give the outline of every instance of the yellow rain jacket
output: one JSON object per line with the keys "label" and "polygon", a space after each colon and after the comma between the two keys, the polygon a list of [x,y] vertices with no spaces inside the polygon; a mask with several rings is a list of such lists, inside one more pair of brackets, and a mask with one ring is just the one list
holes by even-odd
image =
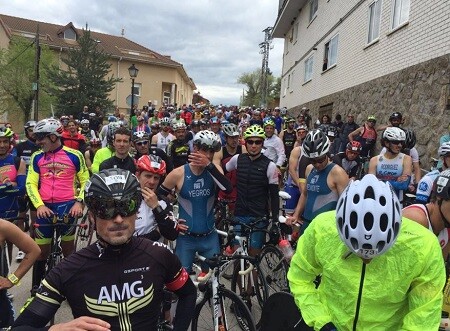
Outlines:
{"label": "yellow rain jacket", "polygon": [[[440,324],[445,272],[441,249],[435,235],[423,226],[403,217],[400,233],[396,242],[385,254],[376,257],[363,267],[364,263],[358,256],[349,253],[347,246],[342,242],[338,234],[335,218],[335,210],[318,215],[300,238],[296,252],[292,259],[288,277],[291,291],[306,323],[318,330],[331,321],[339,331],[350,330],[437,330]],[[322,275],[320,286],[316,289],[313,281],[318,274]]]}

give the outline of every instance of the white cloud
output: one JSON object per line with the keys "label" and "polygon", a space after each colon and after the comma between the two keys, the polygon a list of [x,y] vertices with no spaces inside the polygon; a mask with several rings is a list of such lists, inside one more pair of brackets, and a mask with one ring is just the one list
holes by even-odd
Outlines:
{"label": "white cloud", "polygon": [[[88,24],[91,30],[120,36],[123,27],[125,31],[125,37],[162,54],[171,55],[172,59],[181,63],[199,88],[203,96],[215,103],[238,104],[243,90],[235,82],[241,74],[261,67],[262,56],[259,52],[259,43],[264,40],[263,29],[274,24],[276,20],[278,1],[270,0],[229,0],[225,1],[203,0],[180,1],[176,0],[154,1],[141,0],[125,1],[114,0],[106,1],[79,0],[74,2],[50,0],[35,2],[16,0],[3,7],[1,13],[35,20],[64,25],[70,22],[80,28]],[[281,40],[274,40],[269,59],[269,67],[277,77],[281,73],[283,45]]]}

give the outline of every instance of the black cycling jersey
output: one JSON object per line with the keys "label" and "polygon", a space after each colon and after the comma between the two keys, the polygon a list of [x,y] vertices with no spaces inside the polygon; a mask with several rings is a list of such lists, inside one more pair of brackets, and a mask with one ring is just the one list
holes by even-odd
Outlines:
{"label": "black cycling jersey", "polygon": [[285,153],[287,161],[288,161],[291,153],[294,147],[294,146],[296,139],[296,133],[295,131],[289,132],[287,129],[283,131],[283,139],[282,139],[284,147],[285,147]]}
{"label": "black cycling jersey", "polygon": [[352,177],[356,177],[357,175],[358,170],[362,162],[361,158],[358,156],[356,159],[351,161],[346,158],[346,152],[342,152],[337,154],[332,158],[333,163],[334,163],[338,165],[345,170],[349,177],[350,178]]}
{"label": "black cycling jersey", "polygon": [[196,290],[186,271],[182,267],[180,261],[164,244],[137,237],[132,237],[129,242],[113,250],[111,245],[104,249],[99,242],[93,244],[71,255],[54,267],[42,283],[35,298],[15,322],[13,327],[26,326],[38,328],[43,328],[51,318],[64,300],[68,301],[74,317],[89,316],[101,319],[111,324],[111,330],[155,330],[161,309],[165,287],[169,290],[175,292],[179,297],[174,328],[178,330],[186,330],[194,312],[196,296]]}
{"label": "black cycling jersey", "polygon": [[133,174],[137,173],[136,172],[136,166],[135,161],[132,157],[128,155],[126,158],[122,159],[114,155],[114,156],[105,160],[100,164],[99,169],[100,171],[106,169],[117,168],[130,171]]}
{"label": "black cycling jersey", "polygon": [[170,141],[167,147],[167,154],[168,156],[171,160],[174,168],[184,165],[189,162],[188,161],[189,151],[189,146],[187,142],[187,141],[175,139],[175,140]]}
{"label": "black cycling jersey", "polygon": [[26,140],[26,141],[19,143],[16,147],[17,156],[23,159],[26,164],[27,168],[30,162],[32,154],[40,149],[40,147],[31,141],[30,140]]}

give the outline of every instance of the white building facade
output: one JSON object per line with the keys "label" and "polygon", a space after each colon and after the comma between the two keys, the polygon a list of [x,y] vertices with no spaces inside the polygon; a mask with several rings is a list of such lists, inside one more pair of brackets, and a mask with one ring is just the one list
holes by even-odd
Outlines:
{"label": "white building facade", "polygon": [[415,126],[426,120],[427,115],[441,118],[436,122],[438,135],[449,123],[450,98],[449,65],[450,43],[450,0],[280,0],[278,14],[273,31],[273,38],[284,38],[284,46],[280,106],[289,108],[294,113],[305,106],[311,109],[313,117],[326,113],[333,116],[339,112],[343,117],[348,113],[359,114],[359,123],[370,113],[378,116],[381,123],[386,122],[391,111],[402,111],[405,115],[412,114],[408,125]]}

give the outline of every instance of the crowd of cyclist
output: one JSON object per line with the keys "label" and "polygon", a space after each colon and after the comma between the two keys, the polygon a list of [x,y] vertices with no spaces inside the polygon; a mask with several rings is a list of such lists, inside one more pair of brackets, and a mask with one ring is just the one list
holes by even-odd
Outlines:
{"label": "crowd of cyclist", "polygon": [[[421,224],[438,236],[446,261],[450,222],[449,190],[450,140],[449,133],[443,136],[438,149],[439,167],[422,177],[414,130],[401,127],[404,117],[398,112],[392,113],[387,125],[378,125],[375,116],[369,115],[363,125],[356,124],[351,113],[344,124],[339,114],[332,123],[328,114],[314,122],[305,107],[295,119],[285,108],[264,109],[198,105],[155,109],[149,104],[127,121],[118,109],[103,122],[103,115],[98,109],[90,114],[87,105],[77,118],[67,116],[27,122],[24,127],[26,140],[18,142],[10,126],[0,127],[0,169],[6,169],[1,173],[0,198],[0,218],[8,220],[29,213],[32,224],[52,224],[54,215],[69,217],[61,239],[65,262],[44,278],[52,229],[43,227],[30,228],[30,234],[41,250],[33,266],[31,299],[15,323],[14,329],[26,326],[44,327],[64,299],[68,300],[76,319],[65,326],[94,325],[108,329],[126,329],[125,324],[141,330],[156,325],[158,305],[163,299],[161,292],[164,285],[180,296],[173,327],[181,330],[187,328],[195,303],[195,288],[189,276],[196,251],[208,258],[220,252],[220,244],[215,230],[214,207],[216,201],[225,201],[238,221],[248,222],[266,215],[269,220],[265,227],[278,220],[280,187],[291,195],[284,208],[291,215],[286,223],[292,226],[295,238],[303,236],[314,220],[334,211],[346,222],[350,214],[339,201],[352,195],[352,180],[360,180],[392,201],[393,207],[405,205],[403,215]],[[145,321],[138,313],[127,319],[122,311],[107,317],[99,306],[112,300],[102,301],[93,294],[99,289],[118,284],[114,274],[99,280],[95,277],[69,279],[69,274],[110,267],[110,260],[123,252],[128,260],[119,267],[129,271],[144,265],[164,269],[140,287],[146,293],[155,285],[155,302],[143,304],[150,317]],[[72,254],[76,219],[81,216],[85,204],[96,227],[98,242],[83,253]],[[21,265],[33,255],[28,246],[15,257],[22,268],[16,272],[0,275],[0,304],[8,305],[7,289],[17,284],[32,264]],[[328,313],[325,320],[306,310],[305,320],[317,329],[330,330],[347,325],[339,314]],[[373,244],[370,240],[348,241],[348,234],[339,233],[345,244],[363,259],[369,260],[386,252],[399,234],[396,228],[393,240],[387,240],[385,249],[371,255],[357,253]],[[256,256],[264,245],[264,235],[254,233],[251,238],[249,254]],[[2,326],[12,325],[12,308],[0,312]],[[177,241],[174,257],[163,244],[149,244],[146,239],[157,242]],[[299,253],[289,280],[297,287]],[[405,192],[416,194],[416,204],[406,207]],[[292,290],[299,306],[311,303],[303,300],[301,291]],[[400,211],[390,214],[389,227],[399,221]],[[84,283],[89,288],[82,299],[77,291]],[[121,284],[135,284],[137,277],[121,280]],[[423,325],[435,322],[430,313]],[[173,204],[178,204],[179,217],[173,213]],[[105,255],[104,267],[96,260]],[[302,263],[309,263],[307,256],[302,254]],[[236,248],[226,247],[227,255]],[[385,195],[391,186],[395,193]],[[380,203],[380,211],[384,210],[387,204]],[[24,230],[24,224],[19,219],[18,226]],[[377,180],[390,184],[381,187]],[[435,277],[441,277],[440,270],[435,271]],[[10,281],[2,287],[1,279]],[[99,317],[93,321],[85,316]],[[308,236],[308,242],[318,239]]]}

